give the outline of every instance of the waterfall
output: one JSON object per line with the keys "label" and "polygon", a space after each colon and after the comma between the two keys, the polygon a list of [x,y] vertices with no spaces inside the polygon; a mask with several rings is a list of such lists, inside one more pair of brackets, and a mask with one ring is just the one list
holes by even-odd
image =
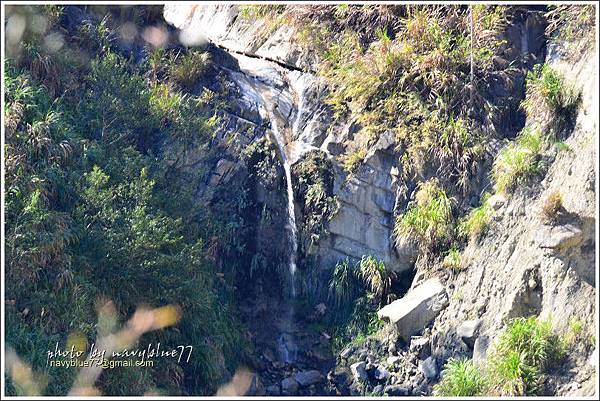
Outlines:
{"label": "waterfall", "polygon": [[270,139],[276,144],[285,173],[287,202],[286,213],[285,234],[289,247],[285,267],[289,277],[289,296],[276,312],[279,318],[276,331],[271,334],[277,335],[276,344],[281,361],[287,364],[296,363],[299,353],[295,334],[299,329],[294,311],[295,299],[298,295],[298,284],[296,259],[298,250],[298,233],[296,222],[291,166],[309,151],[320,149],[316,145],[322,133],[321,119],[323,111],[318,108],[320,92],[317,78],[308,70],[283,62],[270,54],[259,54],[248,52],[249,47],[238,42],[235,33],[229,32],[237,15],[235,7],[218,7],[190,5],[165,5],[164,12],[165,20],[180,29],[180,40],[188,46],[210,43],[225,51],[238,62],[235,69],[221,64],[220,68],[228,73],[239,89],[242,103],[257,110],[262,120],[270,122]]}
{"label": "waterfall", "polygon": [[287,219],[286,230],[291,244],[287,264],[290,280],[291,295],[294,299],[297,294],[296,272],[297,236],[297,230],[295,214],[293,185],[291,171],[291,166],[296,162],[308,151],[316,148],[310,144],[310,129],[310,124],[304,126],[307,115],[306,94],[308,87],[315,82],[315,78],[310,74],[297,71],[289,71],[270,61],[251,57],[235,52],[229,53],[238,61],[239,71],[228,71],[241,88],[243,96],[249,101],[258,105],[261,116],[270,122],[272,140],[276,143],[285,172],[287,200]]}
{"label": "waterfall", "polygon": [[242,95],[249,101],[256,104],[262,117],[270,122],[272,140],[276,144],[285,173],[287,202],[287,222],[285,227],[290,245],[286,268],[289,276],[291,302],[281,314],[281,325],[277,345],[281,360],[286,363],[295,363],[298,350],[294,340],[295,323],[293,302],[297,295],[296,261],[298,236],[295,216],[294,195],[291,167],[306,151],[315,148],[305,143],[306,139],[301,133],[306,107],[305,91],[313,76],[297,71],[288,71],[269,61],[249,57],[232,51],[231,55],[236,58],[239,64],[239,71],[228,71],[242,90]]}
{"label": "waterfall", "polygon": [[289,254],[288,263],[288,267],[291,283],[291,294],[294,299],[296,296],[296,284],[295,280],[296,266],[297,240],[297,229],[295,217],[294,196],[291,172],[291,167],[286,154],[286,147],[285,140],[278,127],[277,119],[272,111],[267,108],[267,110],[271,124],[271,128],[280,153],[285,173],[287,196],[287,228],[292,246]]}
{"label": "waterfall", "polygon": [[[270,122],[270,134],[272,141],[276,143],[285,174],[287,202],[286,235],[290,246],[286,261],[286,268],[289,276],[290,300],[280,312],[280,324],[277,345],[281,360],[286,363],[292,363],[296,361],[298,349],[294,340],[296,329],[294,314],[294,300],[297,296],[296,260],[298,248],[298,235],[296,221],[291,166],[296,162],[308,151],[317,148],[311,144],[311,134],[316,116],[311,110],[307,92],[315,82],[314,76],[297,68],[290,68],[274,60],[246,53],[243,49],[231,48],[229,43],[216,43],[236,59],[239,69],[233,70],[223,66],[221,68],[227,71],[240,88],[240,94],[244,99],[246,104],[256,104],[261,118]],[[187,7],[165,7],[165,19],[182,30],[182,34],[191,32],[202,38],[206,42],[212,42],[219,29],[227,24],[221,21],[214,26],[215,18]]]}

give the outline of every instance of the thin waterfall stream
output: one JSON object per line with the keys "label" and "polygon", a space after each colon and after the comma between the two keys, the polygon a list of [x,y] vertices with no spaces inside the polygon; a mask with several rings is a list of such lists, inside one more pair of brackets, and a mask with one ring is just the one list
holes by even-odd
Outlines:
{"label": "thin waterfall stream", "polygon": [[291,167],[286,154],[285,143],[277,124],[277,118],[270,112],[269,112],[271,124],[271,128],[280,153],[285,173],[286,182],[288,223],[286,228],[289,232],[289,239],[291,243],[291,249],[289,253],[288,266],[290,277],[291,294],[292,298],[296,298],[296,285],[295,281],[296,269],[297,237],[297,229],[295,215],[294,196],[291,172]]}
{"label": "thin waterfall stream", "polygon": [[291,170],[292,164],[299,160],[301,156],[313,147],[304,143],[301,133],[301,126],[305,101],[305,89],[312,76],[298,71],[288,72],[278,65],[267,60],[251,58],[241,54],[230,53],[238,60],[240,71],[229,71],[242,89],[244,96],[248,96],[258,105],[261,115],[270,122],[271,138],[276,143],[285,174],[287,202],[287,219],[286,230],[290,246],[287,262],[287,268],[289,276],[289,304],[281,322],[280,328],[281,332],[277,340],[277,344],[281,360],[287,364],[295,362],[298,352],[298,348],[294,340],[294,335],[296,331],[294,313],[294,302],[298,292],[296,272],[297,268],[296,261],[298,246],[297,230],[294,197],[294,190]]}

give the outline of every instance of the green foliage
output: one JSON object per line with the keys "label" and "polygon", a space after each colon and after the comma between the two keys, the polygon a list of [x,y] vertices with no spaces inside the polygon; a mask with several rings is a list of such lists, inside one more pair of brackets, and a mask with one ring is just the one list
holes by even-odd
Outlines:
{"label": "green foliage", "polygon": [[[149,107],[151,92],[140,75],[129,71],[129,66],[126,60],[114,53],[108,53],[103,57],[92,60],[90,73],[86,78],[86,90],[83,96],[82,113],[85,115],[89,137],[115,141],[123,138],[126,142],[139,144],[143,148],[153,141],[158,123],[156,116],[146,113]],[[105,138],[111,134],[115,137]]]}
{"label": "green foliage", "polygon": [[263,137],[249,145],[243,152],[244,159],[250,167],[251,175],[257,179],[266,188],[272,190],[283,188],[283,170],[277,168],[280,164],[275,145],[269,141],[267,137]]}
{"label": "green foliage", "polygon": [[472,360],[462,359],[451,359],[445,365],[443,369],[443,377],[438,384],[434,385],[434,392],[437,396],[448,397],[469,397],[479,395],[485,387],[485,383],[483,375],[473,364]]}
{"label": "green foliage", "polygon": [[576,92],[575,88],[565,82],[564,78],[547,64],[537,64],[527,75],[527,93],[522,105],[525,109],[530,117],[539,121],[550,120],[549,126],[555,134],[559,134],[563,130],[573,124],[576,112],[581,100],[580,92]]}
{"label": "green foliage", "polygon": [[388,294],[390,290],[394,276],[392,272],[386,268],[384,263],[370,255],[366,256],[363,256],[358,264],[358,273],[368,289],[372,292],[379,301],[380,306],[388,301]]}
{"label": "green foliage", "polygon": [[472,209],[459,223],[458,229],[460,234],[472,240],[478,240],[485,232],[491,219],[492,214],[492,210],[487,201],[489,197],[489,193],[482,197],[482,204],[478,207]]}
{"label": "green foliage", "polygon": [[332,341],[332,345],[334,352],[340,352],[348,343],[358,344],[362,344],[368,340],[368,337],[374,334],[382,328],[385,323],[376,316],[377,304],[373,302],[373,296],[366,295],[357,298],[352,305],[352,308],[349,314],[339,315],[331,322],[331,331],[333,335]]}
{"label": "green foliage", "polygon": [[461,253],[459,249],[452,247],[446,254],[443,260],[443,264],[444,266],[458,272],[462,268]]}
{"label": "green foliage", "polygon": [[542,321],[533,316],[528,318],[517,318],[509,322],[494,347],[488,359],[488,375],[490,383],[490,391],[503,396],[512,395],[535,395],[540,386],[540,374],[551,365],[564,357],[564,349],[563,344],[559,337],[553,333],[551,323],[547,321]]}
{"label": "green foliage", "polygon": [[[329,82],[331,87],[327,100],[338,117],[350,115],[358,116],[359,131],[355,135],[343,158],[346,170],[351,171],[362,161],[366,150],[376,141],[381,133],[388,131],[397,132],[397,148],[407,150],[402,166],[407,173],[419,171],[429,164],[438,167],[451,178],[456,177],[462,189],[466,188],[477,163],[482,158],[486,136],[479,127],[483,125],[477,119],[497,119],[496,113],[475,87],[472,92],[464,89],[470,84],[470,57],[472,44],[474,68],[479,76],[484,76],[493,70],[492,57],[500,49],[501,43],[497,38],[505,23],[505,7],[473,6],[474,33],[473,44],[470,40],[468,8],[447,7],[442,14],[432,6],[409,7],[398,14],[404,15],[400,29],[390,35],[387,29],[373,27],[369,32],[376,32],[376,40],[370,41],[357,31],[350,29],[340,30],[310,30],[324,61],[319,67],[319,74]],[[337,8],[334,14],[348,14],[348,8]],[[486,80],[477,78],[472,84],[477,85]]]}
{"label": "green foliage", "polygon": [[560,142],[556,142],[555,145],[556,149],[560,152],[567,152],[572,150],[572,149],[569,145],[569,144],[563,141],[558,141]]}
{"label": "green foliage", "polygon": [[[212,210],[194,205],[194,190],[187,184],[201,179],[202,165],[189,178],[180,168],[181,161],[156,156],[158,145],[168,141],[175,149],[208,149],[214,124],[214,106],[178,91],[174,86],[157,79],[149,83],[140,67],[111,52],[108,43],[112,34],[106,22],[90,22],[73,37],[66,37],[65,53],[69,54],[73,42],[87,46],[94,55],[89,66],[70,76],[72,87],[64,92],[63,81],[49,89],[47,72],[33,70],[37,64],[7,62],[5,70],[6,164],[6,262],[7,298],[13,301],[7,308],[7,339],[21,357],[48,376],[47,394],[64,395],[72,384],[73,369],[47,369],[41,350],[53,349],[56,342],[62,347],[69,333],[81,332],[90,344],[97,335],[95,306],[98,299],[113,299],[120,316],[127,316],[142,304],[153,306],[176,304],[181,308],[184,319],[175,327],[144,335],[143,342],[159,342],[165,347],[193,345],[194,354],[189,364],[178,364],[163,359],[150,370],[115,369],[104,373],[98,385],[103,393],[116,395],[139,394],[158,387],[167,394],[212,394],[227,370],[233,370],[243,356],[243,342],[232,306],[232,287],[227,282],[214,280],[218,260],[212,252],[215,243],[233,244],[211,217]],[[218,221],[221,227],[229,224],[231,237],[235,238],[242,228],[231,221]],[[235,208],[229,206],[222,220],[236,219]]]}
{"label": "green foliage", "polygon": [[496,192],[501,193],[508,193],[513,190],[516,186],[521,184],[542,170],[543,164],[540,159],[541,153],[545,144],[541,131],[537,128],[526,127],[519,135],[514,142],[511,142],[500,151],[493,165],[492,175]]}
{"label": "green foliage", "polygon": [[350,262],[347,258],[335,264],[331,280],[329,283],[329,294],[332,299],[333,297],[334,305],[339,309],[343,309],[350,305],[351,301],[355,299],[358,289],[358,284],[356,278],[355,268],[350,263]]}
{"label": "green foliage", "polygon": [[80,43],[80,45],[92,53],[103,53],[109,51],[115,34],[109,29],[109,22],[108,17],[106,14],[98,24],[90,20],[87,20],[77,27],[78,31],[75,37],[76,41]]}
{"label": "green foliage", "polygon": [[287,6],[282,4],[280,5],[273,4],[253,5],[246,4],[244,5],[239,5],[239,16],[250,23],[255,24],[260,24],[259,37],[260,35],[259,42],[261,40],[265,41],[272,33],[284,24],[287,20],[286,15]]}
{"label": "green foliage", "polygon": [[333,192],[334,177],[332,161],[322,152],[310,152],[301,160],[292,167],[296,180],[294,200],[300,205],[302,218],[299,223],[300,237],[300,252],[307,255],[314,251],[313,247],[328,234],[327,223],[337,211],[338,205]]}
{"label": "green foliage", "polygon": [[350,173],[355,172],[365,159],[367,152],[365,149],[359,149],[349,154],[344,156],[343,162],[344,170]]}
{"label": "green foliage", "polygon": [[549,23],[546,29],[546,34],[554,41],[564,41],[575,42],[579,40],[587,38],[592,40],[585,41],[584,45],[587,46],[594,43],[593,39],[596,9],[592,4],[588,5],[549,5],[546,17]]}
{"label": "green foliage", "polygon": [[569,321],[568,330],[565,336],[564,341],[566,346],[572,346],[579,342],[583,340],[582,335],[584,334],[585,324],[582,320],[575,318],[571,318]]}
{"label": "green foliage", "polygon": [[398,216],[396,222],[394,229],[394,234],[396,238],[414,236],[420,241],[421,245],[427,249],[431,249],[450,238],[453,228],[452,205],[444,190],[440,188],[439,184],[435,179],[430,181],[418,183],[418,191],[415,198],[415,203],[407,209],[405,213]]}
{"label": "green foliage", "polygon": [[334,304],[340,309],[345,309],[358,295],[362,283],[367,291],[369,291],[369,296],[375,299],[380,305],[388,301],[389,294],[395,274],[386,268],[384,263],[371,255],[364,255],[356,264],[351,264],[348,258],[338,262],[334,268],[332,277],[329,283],[330,297],[334,299]]}
{"label": "green foliage", "polygon": [[379,331],[385,323],[377,317],[376,312],[389,295],[393,274],[387,270],[382,262],[369,255],[365,256],[353,265],[347,258],[338,262],[335,267],[329,285],[329,296],[332,301],[336,311],[330,318],[329,325],[334,337],[332,341],[333,348],[339,351],[349,343],[354,343],[366,341],[367,337]]}
{"label": "green foliage", "polygon": [[240,14],[243,18],[252,19],[256,19],[269,17],[275,15],[282,13],[286,9],[286,5],[274,5],[270,4],[268,5],[240,5],[239,8]]}
{"label": "green foliage", "polygon": [[170,79],[185,89],[190,90],[203,74],[210,68],[211,64],[210,54],[206,52],[202,52],[194,50],[191,50],[186,53],[178,56],[173,59],[169,65],[167,73]]}

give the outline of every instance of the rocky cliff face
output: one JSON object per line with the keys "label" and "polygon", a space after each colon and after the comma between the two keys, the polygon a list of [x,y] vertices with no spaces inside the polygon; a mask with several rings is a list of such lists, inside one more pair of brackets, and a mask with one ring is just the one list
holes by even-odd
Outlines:
{"label": "rocky cliff face", "polygon": [[[489,232],[479,243],[472,242],[463,253],[465,270],[446,282],[450,301],[448,306],[439,316],[433,325],[432,351],[437,360],[445,360],[458,350],[473,351],[456,335],[463,321],[479,320],[478,334],[473,336],[480,345],[494,339],[507,319],[534,314],[551,321],[558,332],[566,332],[574,320],[584,322],[585,331],[582,335],[582,343],[587,341],[594,331],[596,310],[595,243],[596,234],[595,167],[597,131],[597,100],[594,95],[597,87],[596,62],[591,51],[576,62],[561,60],[554,49],[548,56],[548,62],[582,90],[583,100],[574,131],[566,141],[569,151],[553,151],[549,156],[550,168],[541,184],[507,199],[499,197],[493,200],[494,216]],[[594,347],[589,343],[577,348],[570,356],[570,368],[556,384],[556,394],[590,395],[594,390],[593,366],[587,364]],[[551,225],[544,223],[542,210],[547,199],[557,190],[562,195],[565,212],[559,221]]]}
{"label": "rocky cliff face", "polygon": [[[244,59],[262,63],[263,73],[270,68],[274,71],[270,74],[284,95],[277,97],[277,107],[283,115],[295,121],[288,145],[293,151],[292,162],[296,162],[309,150],[319,150],[332,160],[343,148],[343,144],[353,133],[354,125],[350,124],[340,127],[330,127],[333,112],[323,103],[324,83],[309,72],[302,73],[297,70],[311,71],[316,65],[316,56],[292,40],[292,27],[284,25],[266,35],[264,24],[244,19],[238,6],[167,6],[165,8],[165,19],[182,30],[181,35],[195,37],[200,42],[209,41],[240,57],[247,55]],[[384,260],[391,269],[401,271],[410,268],[409,260],[395,251],[391,238],[397,187],[397,158],[392,149],[393,141],[389,133],[382,137],[367,155],[365,164],[350,177],[335,163],[335,180],[332,190],[339,203],[338,211],[328,224],[328,234],[311,251],[322,268],[331,268],[338,260],[348,257],[355,259],[370,254]],[[248,97],[252,90],[242,87],[242,99]],[[239,80],[239,76],[234,73],[233,78]]]}
{"label": "rocky cliff face", "polygon": [[[329,380],[339,393],[369,391],[391,395],[430,395],[444,362],[455,356],[466,356],[476,361],[482,359],[507,319],[533,314],[552,321],[557,331],[567,331],[572,320],[583,322],[588,337],[593,335],[596,311],[595,238],[596,232],[595,169],[597,133],[596,62],[593,52],[588,52],[578,59],[564,58],[556,47],[547,48],[543,33],[546,24],[538,14],[523,12],[506,31],[508,60],[496,61],[518,63],[521,70],[508,85],[500,75],[490,85],[489,91],[499,98],[522,98],[525,73],[533,64],[544,60],[577,86],[583,97],[575,127],[566,139],[562,150],[555,146],[543,156],[548,168],[543,181],[508,197],[496,195],[490,199],[493,218],[486,234],[479,241],[472,240],[462,254],[462,268],[458,273],[439,264],[419,268],[412,283],[411,303],[427,309],[427,321],[410,315],[411,307],[407,301],[396,304],[401,310],[380,315],[402,327],[398,330],[388,327],[361,346],[348,347],[338,359],[338,368],[330,372]],[[357,259],[370,254],[384,261],[389,269],[399,272],[412,270],[416,251],[410,244],[396,245],[392,239],[395,216],[405,211],[418,181],[435,175],[436,170],[427,171],[412,179],[404,178],[392,132],[384,132],[369,150],[359,168],[351,174],[344,171],[337,158],[357,129],[354,120],[334,121],[331,109],[322,101],[327,87],[312,71],[318,59],[293,39],[293,27],[284,24],[273,30],[244,18],[237,6],[167,6],[164,18],[181,30],[184,37],[208,41],[232,55],[235,62],[222,69],[237,88],[231,101],[239,107],[227,117],[226,132],[253,132],[239,139],[245,145],[269,135],[265,115],[260,112],[260,90],[244,83],[248,74],[255,76],[267,87],[276,88],[277,96],[272,97],[283,120],[291,121],[286,142],[294,163],[301,163],[312,150],[330,161],[334,179],[328,194],[337,200],[337,208],[326,225],[326,235],[320,236],[313,246],[301,249],[309,256],[314,256],[322,270],[347,257]],[[594,348],[592,342],[582,341],[569,356],[567,365],[550,374],[545,393],[561,395],[589,395],[594,393],[594,365],[589,362]],[[234,146],[226,156],[216,162],[207,190],[219,185],[230,185],[241,165]],[[461,207],[475,204],[480,193],[489,185],[488,171],[499,146],[494,142],[473,188],[463,197]],[[508,113],[495,130],[496,140],[514,136],[528,121],[519,113]],[[541,216],[545,202],[556,190],[562,194],[564,210],[559,220],[549,224]],[[260,200],[274,210],[283,210],[281,186],[269,187],[259,184]],[[441,282],[433,295],[427,292],[432,279]],[[266,253],[270,241],[258,240]],[[258,231],[260,239],[269,229],[263,228]],[[418,321],[414,331],[406,328]],[[306,217],[299,213],[298,221]]]}
{"label": "rocky cliff face", "polygon": [[[379,311],[382,317],[398,326],[390,333],[383,332],[367,346],[345,350],[340,360],[342,366],[354,366],[362,360],[392,372],[392,384],[378,390],[391,394],[430,394],[444,362],[453,357],[470,357],[477,363],[481,363],[507,321],[512,318],[534,315],[551,321],[555,330],[560,333],[569,333],[575,321],[582,328],[576,344],[569,349],[567,360],[562,366],[548,373],[543,392],[547,394],[580,396],[596,394],[595,377],[597,351],[594,341],[596,289],[595,261],[596,216],[595,171],[597,131],[596,62],[592,51],[575,60],[561,58],[560,48],[550,48],[547,61],[582,91],[582,102],[573,131],[566,140],[568,151],[550,150],[546,156],[549,168],[543,181],[508,198],[496,194],[489,200],[494,214],[487,234],[480,241],[471,241],[462,254],[462,270],[456,273],[442,266],[429,267],[418,271],[407,296]],[[552,223],[544,222],[543,211],[545,203],[556,191],[562,195],[564,211],[559,219]],[[432,300],[440,297],[439,290],[430,286],[431,277],[442,278],[445,290],[441,304]],[[421,304],[429,304],[428,315],[419,309]],[[403,341],[410,346],[401,352]],[[380,382],[375,380],[372,385],[375,389]],[[410,338],[418,331],[422,335]]]}

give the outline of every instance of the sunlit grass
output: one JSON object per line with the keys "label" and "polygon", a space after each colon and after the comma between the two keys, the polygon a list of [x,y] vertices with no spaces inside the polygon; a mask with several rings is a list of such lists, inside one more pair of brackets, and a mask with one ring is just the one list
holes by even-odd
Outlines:
{"label": "sunlit grass", "polygon": [[540,320],[533,316],[528,318],[517,318],[508,323],[494,347],[488,359],[488,375],[490,382],[490,392],[505,396],[510,395],[533,395],[539,390],[541,373],[553,363],[561,359],[564,355],[564,347],[560,338],[554,333],[550,322]]}
{"label": "sunlit grass", "polygon": [[519,135],[515,141],[510,143],[501,149],[493,165],[492,176],[496,192],[501,193],[509,193],[517,186],[541,171],[544,165],[540,159],[541,153],[545,144],[544,138],[541,132],[538,128],[526,127]]}
{"label": "sunlit grass", "polygon": [[449,397],[467,397],[479,395],[485,387],[485,380],[478,368],[474,366],[472,361],[467,359],[450,359],[443,368],[443,376],[439,383],[434,386],[434,393],[436,396]]}
{"label": "sunlit grass", "polygon": [[394,230],[394,234],[396,238],[411,236],[417,237],[421,243],[427,247],[431,247],[450,236],[453,227],[452,212],[452,204],[445,192],[436,181],[431,180],[419,184],[419,189],[416,195],[414,204],[408,208],[406,212],[398,216]]}

